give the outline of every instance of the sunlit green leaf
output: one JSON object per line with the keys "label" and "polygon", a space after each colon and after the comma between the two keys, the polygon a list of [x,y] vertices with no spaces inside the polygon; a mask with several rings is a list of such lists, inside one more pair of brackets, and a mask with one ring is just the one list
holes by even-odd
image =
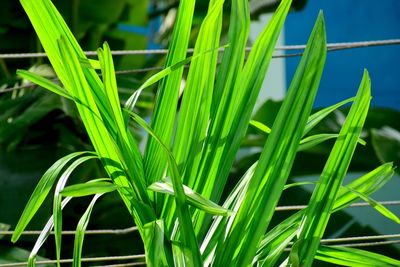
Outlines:
{"label": "sunlit green leaf", "polygon": [[343,266],[358,267],[363,267],[392,266],[400,266],[400,261],[380,254],[375,253],[354,248],[347,247],[321,246],[318,250],[316,255],[316,259],[327,262]]}
{"label": "sunlit green leaf", "polygon": [[302,221],[301,226],[302,228],[298,239],[299,265],[306,267],[311,266],[317,249],[319,245],[319,241],[322,237],[329,219],[336,197],[345,175],[358,141],[368,110],[370,102],[370,79],[367,71],[365,71],[360,87],[355,100],[337,139],[322,173],[320,181],[314,191]]}
{"label": "sunlit green leaf", "polygon": [[[183,185],[185,194],[189,203],[197,208],[214,215],[220,215],[227,216],[232,214],[232,211],[230,211],[205,198],[188,187]],[[161,182],[156,182],[149,186],[149,189],[156,192],[163,193],[171,195],[174,195],[173,185],[172,184],[171,179],[167,177]]]}
{"label": "sunlit green leaf", "polygon": [[58,178],[60,173],[63,169],[65,165],[75,158],[79,157],[92,152],[77,152],[68,155],[62,158],[52,165],[46,172],[40,180],[29,200],[20,218],[12,236],[12,242],[16,242],[19,238],[22,232],[26,227],[43,202],[50,191],[53,185]]}
{"label": "sunlit green leaf", "polygon": [[61,192],[60,192],[62,196],[66,197],[67,196],[75,197],[79,197],[97,194],[107,193],[115,191],[119,186],[105,181],[100,181],[98,182],[77,184],[65,187]]}

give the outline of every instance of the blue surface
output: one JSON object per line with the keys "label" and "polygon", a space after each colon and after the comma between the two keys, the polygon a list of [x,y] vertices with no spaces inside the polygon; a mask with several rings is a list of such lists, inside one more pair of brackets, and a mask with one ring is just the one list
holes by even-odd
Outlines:
{"label": "blue surface", "polygon": [[[324,0],[308,0],[307,6],[301,12],[291,12],[288,16],[285,26],[285,41],[287,45],[300,44],[306,43],[318,13],[322,9],[324,13],[327,31],[327,43],[396,39],[400,38],[400,0],[392,0],[379,1],[373,0],[338,0],[334,1]],[[400,109],[400,69],[399,65],[400,59],[400,45],[392,45],[390,46],[361,48],[329,52],[316,101],[314,106],[319,107],[331,105],[349,97],[354,96],[359,85],[364,68],[369,70],[372,82],[372,106]],[[286,71],[287,83],[290,84],[300,58],[287,58],[286,63]]]}

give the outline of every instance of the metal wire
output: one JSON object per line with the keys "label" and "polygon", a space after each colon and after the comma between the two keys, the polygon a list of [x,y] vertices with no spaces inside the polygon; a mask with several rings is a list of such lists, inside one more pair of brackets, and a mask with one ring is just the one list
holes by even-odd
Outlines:
{"label": "metal wire", "polygon": [[[165,69],[162,67],[152,67],[150,68],[146,68],[130,70],[116,71],[115,74],[118,75],[130,74],[135,73],[147,72]],[[32,83],[28,83],[28,84],[20,86],[13,87],[0,90],[0,94],[16,90],[18,90],[31,87],[32,86],[36,86],[36,84]],[[52,79],[49,81],[56,82],[60,81],[61,80],[57,78],[53,79]],[[100,76],[102,76],[101,72],[97,74]]]}
{"label": "metal wire", "polygon": [[[105,261],[113,261],[126,260],[141,259],[145,258],[145,254],[138,254],[138,255],[118,256],[99,257],[83,258],[82,257],[81,262],[86,262]],[[6,267],[23,266],[27,266],[28,262],[21,262],[17,263],[14,263],[0,264],[0,267]],[[37,261],[36,264],[50,264],[57,263],[57,261],[55,260],[45,260],[43,261]],[[60,263],[72,263],[74,259],[62,259],[61,258]]]}
{"label": "metal wire", "polygon": [[[347,49],[367,47],[376,46],[391,45],[400,44],[400,39],[392,39],[390,40],[360,42],[332,43],[327,45],[327,50],[328,52]],[[165,49],[159,49],[157,50],[142,50],[112,51],[112,55],[131,55],[154,54],[164,54],[169,51]],[[46,53],[24,53],[20,54],[0,54],[0,58],[21,58],[46,57]],[[161,70],[164,68],[162,67],[154,67],[150,68],[146,68],[130,70],[116,71],[115,74],[119,75],[137,73]],[[31,87],[37,85],[33,83],[30,83],[25,85],[8,88],[0,90],[0,94],[12,91]],[[275,50],[297,50],[304,49],[306,45],[294,45],[292,46],[286,46],[276,47]],[[284,58],[301,56],[304,54],[301,52],[297,53],[285,54],[279,55],[273,55],[272,58]],[[85,52],[86,55],[97,55],[97,52],[91,51],[89,52]],[[192,53],[194,49],[189,49],[187,53]],[[245,51],[250,51],[251,47],[247,47]],[[53,79],[50,81],[59,81],[59,79]],[[224,47],[218,50],[223,51]],[[187,67],[188,65],[184,66]]]}
{"label": "metal wire", "polygon": [[[161,70],[165,69],[162,67],[150,67],[152,68],[147,68],[128,70],[116,71],[115,74],[118,75],[130,74],[135,73],[147,72]],[[13,91],[31,87],[32,86],[37,86],[37,85],[33,83],[29,83],[24,85],[20,86],[13,87],[0,90],[0,94]],[[273,58],[290,57],[300,56],[304,53],[297,53],[293,54],[281,55],[276,55],[272,56]],[[49,80],[55,82],[61,81],[57,78]],[[102,76],[102,73],[98,73],[99,76]],[[190,65],[186,65],[184,67],[186,68]]]}
{"label": "metal wire", "polygon": [[[81,261],[84,262],[107,261],[111,261],[139,259],[145,258],[145,254],[137,254],[139,255],[117,256],[102,257],[82,258]],[[376,246],[394,244],[400,243],[400,239],[396,240],[385,241],[371,242],[359,243],[341,244],[337,244],[332,246],[345,247],[357,247]],[[145,262],[135,262],[133,263],[107,265],[96,266],[98,267],[117,267],[132,266],[145,265]],[[0,267],[5,267],[26,266],[29,262],[20,262],[18,263],[14,263],[0,264]],[[57,260],[48,260],[44,261],[37,261],[36,264],[48,264],[57,263]],[[74,259],[61,259],[59,263],[72,263]],[[352,238],[338,238],[334,240],[346,241]],[[360,240],[360,238],[370,238],[368,237],[354,237],[353,240]],[[387,235],[382,237],[390,236],[391,237],[396,236],[400,236],[400,235]],[[290,251],[292,248],[286,248],[285,251]],[[326,242],[327,239],[321,241],[321,243]],[[375,238],[378,236],[369,236]]]}
{"label": "metal wire", "polygon": [[396,238],[400,238],[400,234],[393,234],[389,235],[383,235],[367,236],[351,237],[337,238],[321,239],[321,241],[319,242],[326,243],[338,242],[355,241],[366,240],[381,239]]}
{"label": "metal wire", "polygon": [[[290,206],[278,206],[276,209],[276,211],[286,211],[295,210],[299,210],[303,209],[307,207],[306,205],[294,205]],[[349,206],[350,207],[363,207],[372,206],[367,202],[360,202],[358,203],[354,203]],[[380,201],[379,204],[386,205],[400,205],[400,201]]]}
{"label": "metal wire", "polygon": [[146,262],[133,262],[133,263],[117,264],[107,265],[95,266],[98,267],[122,267],[135,266],[146,265]]}
{"label": "metal wire", "polygon": [[[393,234],[389,235],[383,235],[367,236],[347,237],[339,238],[335,238],[321,239],[320,242],[323,243],[333,243],[338,242],[357,241],[366,240],[383,239],[396,238],[400,238],[400,235],[400,234]],[[387,242],[391,242],[395,241],[397,244],[399,240],[400,241],[400,239],[398,240],[383,241],[371,242],[369,243],[373,244],[371,243]],[[293,242],[289,242],[288,244],[293,246]],[[359,244],[357,243],[350,243],[352,244],[347,244],[351,246],[354,244]],[[342,245],[343,244],[339,245],[342,246]]]}
{"label": "metal wire", "polygon": [[[371,242],[359,243],[341,244],[337,244],[331,246],[340,247],[360,247],[375,246],[388,245],[392,244],[396,244],[400,243],[400,238],[399,240],[385,241]],[[285,248],[284,251],[289,251],[291,250],[291,246],[290,248]],[[1,264],[0,267],[2,267]]]}
{"label": "metal wire", "polygon": [[400,238],[399,240],[385,241],[371,242],[361,243],[343,244],[338,244],[332,246],[345,247],[358,247],[375,246],[388,245],[392,244],[396,244],[400,243]]}
{"label": "metal wire", "polygon": [[[137,231],[137,227],[131,227],[123,229],[113,229],[93,230],[89,230],[85,231],[85,234],[127,234],[132,232]],[[284,211],[299,210],[303,209],[307,207],[306,205],[293,205],[291,206],[280,206],[276,207],[275,211]],[[372,206],[367,202],[361,202],[357,203],[353,203],[348,207],[365,207]],[[379,201],[378,203],[382,205],[400,205],[400,201]],[[26,231],[22,232],[22,235],[38,235],[42,232],[38,230],[32,231]],[[378,237],[385,238],[400,237],[400,235],[386,235],[382,236],[370,236],[374,239],[378,239]],[[15,231],[0,231],[0,235],[12,235]],[[77,232],[73,231],[63,231],[62,234],[65,235],[73,235]],[[361,239],[356,240],[363,240],[364,237],[356,237]],[[355,240],[354,236],[353,238],[349,238],[349,240]],[[344,241],[344,239],[336,239],[340,241]],[[53,230],[50,234],[54,234]]]}
{"label": "metal wire", "polygon": [[[400,39],[389,39],[387,40],[366,41],[360,42],[351,42],[333,43],[327,44],[327,47],[337,50],[338,49],[346,49],[363,47],[378,46],[389,45],[400,44]],[[167,54],[169,49],[153,49],[149,50],[115,50],[110,53],[117,56],[122,55],[146,55]],[[0,58],[4,59],[19,58],[34,58],[47,57],[46,53],[14,53],[10,54],[0,54]],[[298,50],[303,49],[307,46],[303,45],[290,45],[288,46],[277,46],[274,50]],[[97,55],[97,51],[86,51],[85,55],[89,56],[93,56]],[[187,50],[188,53],[193,53],[194,49],[192,48]],[[247,47],[245,51],[250,51],[252,47]],[[224,47],[217,50],[220,51],[224,51]]]}
{"label": "metal wire", "polygon": [[[85,235],[89,234],[126,234],[131,233],[137,231],[138,228],[135,226],[136,227],[131,227],[123,229],[113,229],[93,230],[89,230],[85,231]],[[21,233],[24,235],[40,235],[41,231],[36,230],[34,231],[25,231]],[[62,231],[63,236],[64,235],[75,235],[76,231]],[[0,231],[0,235],[12,235],[14,231]],[[54,235],[54,231],[51,231],[51,234]]]}

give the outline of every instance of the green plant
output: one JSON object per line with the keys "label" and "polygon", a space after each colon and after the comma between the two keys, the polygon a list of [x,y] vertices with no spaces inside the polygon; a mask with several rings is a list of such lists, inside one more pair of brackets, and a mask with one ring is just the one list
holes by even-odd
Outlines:
{"label": "green plant", "polygon": [[[227,45],[217,72],[218,50],[224,0],[212,0],[207,15],[200,28],[193,57],[185,60],[195,0],[181,1],[165,69],[152,77],[137,90],[121,110],[118,96],[113,63],[109,47],[106,43],[98,52],[98,60],[87,59],[50,0],[20,0],[24,7],[61,82],[62,87],[28,71],[18,71],[19,75],[71,100],[75,103],[96,152],[76,152],[57,161],[43,176],[32,195],[15,230],[12,241],[16,241],[55,183],[53,214],[38,240],[29,258],[29,265],[33,267],[37,252],[54,225],[57,259],[60,259],[62,218],[62,209],[72,198],[96,194],[77,227],[74,254],[74,266],[79,266],[84,234],[94,203],[102,194],[117,190],[135,221],[144,244],[147,264],[151,266],[246,266],[250,265],[271,266],[283,261],[294,266],[311,266],[314,258],[350,266],[398,265],[400,261],[381,255],[356,249],[344,249],[319,245],[331,213],[341,209],[360,199],[368,201],[380,212],[396,222],[400,222],[396,216],[368,196],[384,185],[393,175],[392,164],[385,164],[346,186],[341,186],[355,149],[365,120],[370,100],[370,82],[368,72],[364,72],[360,87],[327,162],[307,208],[293,215],[272,229],[268,227],[283,190],[294,185],[285,185],[300,143],[305,135],[320,121],[336,108],[330,107],[310,115],[326,56],[325,28],[322,13],[319,15],[299,66],[258,161],[253,164],[220,206],[231,167],[250,121],[250,117],[281,28],[291,4],[290,0],[282,1],[271,21],[259,37],[245,61],[245,52],[249,23],[248,4],[246,0],[233,0]],[[65,187],[71,172],[89,159],[99,159],[110,178],[98,178],[85,183]],[[143,89],[159,81],[157,97],[150,125],[131,110]],[[143,156],[128,127],[131,119],[150,134]],[[178,102],[184,64],[191,62],[178,114]],[[290,241],[295,242],[289,255],[283,254]],[[101,69],[102,81],[94,70]]]}

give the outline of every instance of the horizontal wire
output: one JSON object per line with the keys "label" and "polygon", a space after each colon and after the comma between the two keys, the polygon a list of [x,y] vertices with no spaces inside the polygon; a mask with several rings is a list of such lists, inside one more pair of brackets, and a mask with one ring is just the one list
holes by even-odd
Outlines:
{"label": "horizontal wire", "polygon": [[122,267],[135,266],[146,265],[146,262],[131,262],[133,263],[117,264],[107,265],[95,266],[98,267]]}
{"label": "horizontal wire", "polygon": [[[349,42],[333,43],[327,44],[327,48],[338,49],[344,49],[364,47],[377,46],[389,45],[400,44],[400,39],[390,39],[386,40],[367,41],[357,42]],[[111,51],[112,55],[144,55],[167,54],[169,49],[151,49],[149,50],[117,50]],[[10,54],[0,54],[0,58],[4,59],[17,58],[32,58],[47,57],[46,53],[14,53]],[[304,49],[307,45],[290,45],[286,46],[277,46],[274,50],[297,50]],[[97,55],[97,51],[85,51],[85,55],[89,56],[93,56]],[[186,51],[189,53],[193,53],[195,49],[191,48]],[[246,51],[250,51],[253,47],[246,47]],[[226,48],[221,48],[217,50],[220,52]]]}
{"label": "horizontal wire", "polygon": [[337,244],[331,246],[344,247],[358,247],[375,246],[387,245],[394,244],[399,244],[400,242],[400,238],[399,240],[383,241],[372,242],[360,243],[342,244]]}
{"label": "horizontal wire", "polygon": [[[85,234],[125,234],[137,231],[138,228],[136,227],[132,227],[121,229],[113,229],[93,230],[89,230],[85,231]],[[306,205],[294,205],[292,206],[279,206],[274,210],[279,211],[300,210],[306,208]],[[348,207],[365,207],[372,206],[367,202],[361,202],[357,203],[353,203]],[[379,204],[384,205],[400,205],[400,201],[380,201]],[[38,230],[32,231],[23,231],[21,235],[38,235],[42,232]],[[15,231],[0,231],[0,235],[12,235]],[[73,235],[77,232],[73,231],[62,231],[62,235]],[[400,237],[400,235],[384,235],[379,237],[383,238]],[[376,239],[380,236],[371,236],[371,239]],[[365,237],[356,237],[362,239],[358,239],[361,240]],[[339,239],[337,240],[344,241],[343,239]],[[54,234],[53,230],[50,234]],[[354,239],[353,237],[348,240]]]}
{"label": "horizontal wire", "polygon": [[[107,261],[116,260],[123,260],[140,259],[145,258],[145,254],[138,254],[140,255],[117,256],[102,257],[84,258],[81,259],[82,262]],[[397,244],[400,243],[400,239],[396,240],[372,242],[360,243],[342,244],[332,245],[338,247],[356,247],[377,246],[393,244]],[[104,265],[98,267],[117,267],[141,265],[145,265],[145,262],[137,262],[135,263],[122,264],[112,265]],[[19,263],[14,263],[0,264],[0,267],[5,267],[26,266],[29,262],[21,262]],[[43,261],[37,261],[36,264],[48,264],[57,263],[57,260],[47,260]],[[74,259],[61,259],[59,263],[72,263]],[[292,248],[286,248],[285,251],[290,251]]]}
{"label": "horizontal wire", "polygon": [[[161,67],[153,67],[149,68],[144,68],[140,69],[128,70],[116,71],[115,74],[118,75],[130,74],[135,73],[148,72],[158,70],[162,70],[165,68]],[[20,86],[12,87],[13,88],[0,89],[0,94],[16,90],[18,90],[31,87],[32,86],[37,86],[37,84],[33,83],[28,83],[28,84]],[[55,82],[57,82],[61,80],[58,78],[54,78],[56,79],[50,79],[50,81]],[[102,76],[101,72],[97,74],[100,76]]]}
{"label": "horizontal wire", "polygon": [[[377,239],[383,239],[396,238],[400,238],[400,234],[391,234],[389,235],[381,235],[367,236],[347,237],[339,238],[335,238],[321,239],[320,242],[323,243],[345,242],[350,241],[372,240]],[[289,242],[288,244],[293,246],[293,242]],[[380,242],[384,242],[382,241],[377,241]],[[388,241],[383,241],[386,242]]]}
{"label": "horizontal wire", "polygon": [[[385,245],[396,244],[400,243],[400,238],[399,240],[383,241],[372,242],[358,243],[343,244],[339,244],[331,245],[334,247],[359,247],[376,246],[380,246]],[[291,249],[291,247],[287,248],[285,248],[284,251],[290,251]],[[0,267],[2,267],[1,264]]]}
{"label": "horizontal wire", "polygon": [[[389,45],[400,44],[400,39],[393,39],[391,40],[363,42],[336,43],[333,43],[328,45],[327,51],[330,52],[340,50],[355,48],[360,48],[365,47],[376,46]],[[130,70],[116,71],[115,74],[118,75],[137,73],[146,72],[165,69],[162,67],[153,67],[149,68],[146,68]],[[158,52],[156,53],[148,53],[151,54],[156,54],[161,51],[168,51],[162,49],[160,50],[146,50],[124,51],[113,51],[112,53],[115,55],[130,55],[135,54],[134,52],[142,53],[143,51],[147,51]],[[8,88],[0,90],[0,94],[26,88],[37,85],[33,83],[30,83],[25,85]],[[304,49],[306,45],[296,45],[292,46],[277,47],[276,50],[295,50]],[[304,54],[300,52],[300,53],[283,54],[279,55],[273,55],[272,58],[285,58],[301,56]],[[46,56],[45,53],[26,53],[20,55],[39,55]],[[98,52],[86,52],[86,55],[94,55]],[[50,81],[59,81],[59,79],[53,79]],[[189,49],[188,52],[192,52],[193,49]],[[218,49],[222,51],[224,48]],[[247,51],[251,48],[246,48]],[[3,55],[0,55],[0,59]],[[98,74],[101,76],[101,73]],[[188,65],[184,66],[187,67]]]}
{"label": "horizontal wire", "polygon": [[[303,209],[307,207],[307,205],[293,205],[289,206],[279,206],[274,210],[279,211],[284,211],[295,210],[299,210]],[[354,203],[349,206],[350,207],[365,207],[372,206],[367,202],[360,202],[358,203]],[[384,205],[400,205],[400,201],[380,201],[377,203]]]}
{"label": "horizontal wire", "polygon": [[366,236],[351,237],[335,238],[321,239],[321,242],[326,243],[337,242],[356,241],[364,240],[383,239],[396,238],[400,238],[400,234],[391,234],[389,235],[384,235]]}
{"label": "horizontal wire", "polygon": [[[89,230],[85,231],[85,235],[88,234],[126,234],[137,231],[138,228],[135,226],[136,227],[132,227],[121,229],[113,229],[93,230]],[[38,230],[33,230],[35,231],[24,231],[23,230],[22,235],[38,235],[42,232]],[[75,235],[76,231],[62,231],[62,235]],[[13,231],[0,231],[0,235],[11,235],[15,232]],[[54,235],[55,231],[51,231],[50,235],[51,234]]]}
{"label": "horizontal wire", "polygon": [[[118,256],[97,257],[85,258],[81,258],[81,262],[90,262],[101,261],[126,260],[141,259],[145,258],[145,254],[140,254],[136,255]],[[0,267],[6,267],[23,266],[27,266],[28,262],[20,262],[16,263],[12,263],[0,264]],[[57,263],[57,260],[45,260],[41,261],[37,261],[36,264],[50,264]],[[62,259],[61,258],[60,263],[72,263],[74,259]]]}
{"label": "horizontal wire", "polygon": [[[129,70],[115,71],[115,75],[120,75],[138,73],[162,70],[165,68],[163,67],[149,67],[151,68],[146,68]],[[37,86],[37,84],[33,83],[29,83],[21,86],[12,87],[10,88],[0,89],[0,94],[13,91],[31,87],[32,86]],[[280,55],[273,55],[272,58],[293,57],[300,56],[304,53],[292,53],[294,54]],[[51,80],[49,81],[56,82],[60,81],[59,77],[54,79],[49,79]],[[185,69],[189,67],[189,65],[184,65]],[[102,76],[102,73],[98,73],[99,76]]]}

